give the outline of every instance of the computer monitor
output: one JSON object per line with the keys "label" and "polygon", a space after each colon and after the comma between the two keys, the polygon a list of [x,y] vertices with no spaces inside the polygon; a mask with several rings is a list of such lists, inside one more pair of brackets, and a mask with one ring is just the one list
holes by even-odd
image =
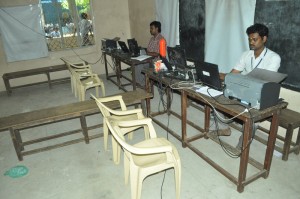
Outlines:
{"label": "computer monitor", "polygon": [[195,64],[196,73],[198,81],[200,81],[204,84],[210,87],[220,91],[223,89],[222,86],[221,80],[220,79],[218,65],[206,62],[196,61]]}
{"label": "computer monitor", "polygon": [[170,64],[175,66],[178,69],[185,70],[187,66],[186,59],[185,50],[183,48],[179,47],[169,47],[168,45],[167,50],[169,62]]}

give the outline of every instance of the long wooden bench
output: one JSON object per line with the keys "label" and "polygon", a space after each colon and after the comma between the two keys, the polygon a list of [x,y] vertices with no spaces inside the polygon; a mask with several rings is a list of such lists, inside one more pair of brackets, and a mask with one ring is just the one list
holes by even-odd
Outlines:
{"label": "long wooden bench", "polygon": [[[10,131],[11,138],[13,142],[15,150],[19,160],[23,160],[23,156],[32,154],[68,145],[76,143],[83,141],[88,144],[90,140],[102,136],[102,134],[99,134],[91,136],[88,135],[88,130],[103,126],[100,124],[88,127],[86,121],[86,116],[95,114],[99,113],[99,109],[94,101],[95,100],[88,100],[86,101],[80,102],[49,108],[23,113],[21,113],[1,118],[0,119],[0,132],[8,130]],[[21,130],[63,121],[68,120],[74,119],[75,117],[80,119],[81,128],[80,129],[56,134],[45,137],[41,137],[33,139],[27,141],[23,141],[21,135]],[[128,106],[141,104],[144,109],[143,104],[145,103],[140,103],[148,98],[152,97],[152,93],[146,93],[146,91],[138,89],[139,90],[117,94],[122,95],[125,103]],[[26,151],[25,146],[37,143],[70,135],[74,134],[79,132],[83,132],[83,137],[79,138],[53,145],[30,150]],[[119,103],[115,102],[106,103],[107,106],[114,109],[119,108]]]}
{"label": "long wooden bench", "polygon": [[[22,87],[35,85],[40,84],[48,83],[49,87],[50,88],[51,88],[53,83],[60,83],[65,82],[70,80],[70,78],[69,77],[56,79],[51,80],[50,75],[50,73],[55,72],[66,70],[68,70],[66,65],[64,64],[60,65],[58,65],[45,67],[33,69],[26,70],[8,73],[3,74],[3,76],[2,76],[5,86],[7,93],[9,96],[12,92],[12,89],[14,89]],[[47,81],[42,81],[34,83],[21,85],[12,87],[10,84],[10,80],[13,79],[19,78],[36,75],[40,75],[41,74],[45,74],[47,77]]]}
{"label": "long wooden bench", "polygon": [[[277,139],[283,141],[283,147],[275,146],[275,150],[276,150],[282,153],[282,160],[283,160],[287,161],[290,153],[294,152],[295,154],[299,154],[300,150],[300,113],[297,112],[289,109],[283,109],[280,114],[279,117],[279,126],[287,130],[285,136],[277,135]],[[298,127],[298,134],[295,142],[292,141],[294,130],[297,129]],[[255,136],[255,140],[256,139],[262,143],[266,144],[266,140],[258,136]],[[268,130],[260,126],[259,129],[264,132],[268,133]]]}

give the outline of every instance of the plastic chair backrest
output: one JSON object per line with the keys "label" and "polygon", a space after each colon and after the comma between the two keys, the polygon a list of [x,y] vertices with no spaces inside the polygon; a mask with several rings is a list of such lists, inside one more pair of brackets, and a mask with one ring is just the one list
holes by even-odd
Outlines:
{"label": "plastic chair backrest", "polygon": [[114,119],[107,118],[106,123],[114,137],[117,141],[124,149],[125,150],[133,154],[141,154],[139,155],[146,154],[152,154],[161,152],[165,150],[171,151],[173,149],[170,147],[165,147],[167,146],[162,147],[150,148],[142,148],[136,147],[127,143],[124,138],[124,135],[122,131],[122,126],[124,127],[143,126],[144,128],[148,128],[150,135],[152,139],[157,137],[156,134],[151,118],[146,118],[137,120],[127,121],[122,122],[114,121]]}
{"label": "plastic chair backrest", "polygon": [[100,110],[103,116],[103,117],[107,117],[112,115],[111,113],[115,111],[111,109],[102,103],[114,101],[119,101],[120,105],[122,111],[127,110],[126,106],[123,100],[121,95],[109,97],[100,98],[96,98],[95,96],[91,94],[92,98],[96,101],[96,103]]}

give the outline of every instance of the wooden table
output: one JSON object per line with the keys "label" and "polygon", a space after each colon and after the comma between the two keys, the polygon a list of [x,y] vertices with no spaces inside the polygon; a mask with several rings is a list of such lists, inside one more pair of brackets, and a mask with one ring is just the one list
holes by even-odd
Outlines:
{"label": "wooden table", "polygon": [[[137,84],[136,86],[135,70],[135,66],[141,64],[149,64],[151,67],[152,59],[153,58],[149,58],[145,60],[141,61],[136,60],[131,58],[127,56],[123,56],[122,54],[118,53],[103,51],[102,50],[103,57],[104,55],[105,68],[106,76],[107,80],[109,80],[119,87],[119,89],[123,89],[121,90],[126,91],[128,90],[124,87],[127,86],[131,85],[133,86],[133,90],[136,90]],[[112,57],[114,66],[112,66],[115,71],[115,74],[111,75],[108,74],[108,66],[107,55]],[[131,79],[126,76],[122,74],[123,73],[121,72],[126,70],[130,70],[131,72]],[[121,64],[122,63],[124,63],[130,66],[130,68],[122,69]],[[123,78],[128,81],[128,83],[122,84],[121,82],[121,78]],[[116,78],[117,80],[114,79]]]}
{"label": "wooden table", "polygon": [[[192,142],[202,138],[211,138],[218,143],[218,139],[208,136],[207,132],[209,132],[211,107],[212,104],[218,111],[225,113],[230,116],[235,116],[244,111],[246,109],[242,106],[236,105],[228,105],[231,104],[237,104],[237,101],[231,100],[223,96],[218,97],[218,101],[216,101],[210,97],[198,93],[189,89],[181,89],[181,120],[182,132],[181,137],[174,132],[170,131],[171,134],[182,141],[182,146],[190,148],[195,153],[202,158],[231,181],[237,185],[237,192],[243,192],[245,186],[261,177],[267,178],[270,171],[272,159],[276,138],[278,127],[278,120],[280,111],[288,105],[285,101],[275,106],[262,110],[251,109],[250,113],[246,112],[238,116],[237,119],[244,124],[243,143],[249,143],[252,136],[252,123],[262,121],[269,119],[271,123],[267,147],[264,158],[264,165],[249,157],[249,153],[251,144],[244,145],[240,156],[239,172],[237,177],[236,177],[227,171],[195,147]],[[204,120],[204,128],[197,127],[199,134],[189,137],[188,138],[186,129],[188,124],[190,124],[194,127],[197,125],[187,120],[187,113],[188,99],[194,99],[204,106],[204,111],[205,115]],[[167,78],[160,78],[150,70],[144,70],[146,77],[146,81],[147,91],[149,92],[153,90],[151,83],[151,81],[162,81],[163,84],[168,84],[170,80]],[[247,170],[248,162],[260,171],[251,176],[247,176]],[[150,109],[150,99],[147,99],[147,109]],[[226,144],[230,148],[237,153],[239,152],[233,147]],[[150,117],[156,117],[150,111]],[[158,124],[167,130],[162,124]]]}

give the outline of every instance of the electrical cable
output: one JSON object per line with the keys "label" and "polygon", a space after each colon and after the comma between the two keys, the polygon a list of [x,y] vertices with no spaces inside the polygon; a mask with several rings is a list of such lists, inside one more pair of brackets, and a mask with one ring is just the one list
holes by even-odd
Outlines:
{"label": "electrical cable", "polygon": [[161,195],[161,199],[163,198],[162,193],[163,185],[165,180],[166,170],[164,172],[163,180],[162,181],[160,195]]}
{"label": "electrical cable", "polygon": [[[163,111],[165,111],[169,108],[167,107],[168,105],[168,100],[164,100],[164,94],[168,95],[166,94],[168,93],[167,89],[168,91],[168,86],[164,86],[161,79],[162,79],[162,73],[158,73],[158,78],[159,76],[160,81],[158,81],[157,86],[160,99],[158,109],[159,112],[161,103],[163,107]],[[170,99],[171,97],[170,101],[171,101],[170,103],[172,103],[172,98],[173,97],[171,94]],[[168,96],[167,97],[168,99]]]}
{"label": "electrical cable", "polygon": [[189,73],[193,74],[191,75],[193,80],[191,81],[180,81],[173,84],[170,84],[170,88],[175,89],[173,90],[188,89],[192,89],[194,86],[201,85],[203,84],[200,82],[196,82],[194,75],[192,71],[193,70],[188,70],[187,73],[191,72]]}
{"label": "electrical cable", "polygon": [[[173,99],[173,92],[168,92],[168,86],[163,87],[162,78],[162,73],[159,73],[158,78],[159,76],[159,83],[157,86],[160,97],[158,108],[158,112],[160,109],[160,103],[164,104],[163,105],[164,111],[167,111],[168,118],[167,121],[167,127],[166,131],[167,135],[167,140],[169,140],[169,133],[170,115],[170,111]],[[162,199],[163,196],[162,195],[163,187],[165,179],[165,176],[167,171],[165,169],[161,187],[161,193],[160,191],[161,199]],[[170,97],[167,96],[167,100],[165,101],[163,98],[164,94],[168,95],[169,93]],[[170,99],[169,103],[168,100],[168,99]]]}
{"label": "electrical cable", "polygon": [[228,124],[233,122],[233,119],[247,112],[250,114],[250,119],[253,127],[254,123],[252,119],[252,115],[250,110],[256,107],[253,107],[249,108],[241,104],[236,103],[234,104],[227,104],[221,103],[214,97],[209,94],[212,99],[218,103],[224,105],[237,105],[241,106],[245,108],[242,112],[231,118],[227,119],[223,118],[220,116],[219,116],[217,111],[213,105],[209,102],[202,96],[200,94],[196,93],[199,97],[200,97],[212,108],[214,115],[214,119],[217,131],[217,133],[220,144],[222,148],[226,154],[233,158],[238,158],[245,149],[249,147],[252,142],[253,138],[254,140],[255,133],[252,133],[252,137],[250,141],[238,155],[235,154],[230,151],[224,146],[223,142],[220,138],[219,134],[218,133],[219,129],[218,124],[218,118],[222,123],[222,120],[227,122],[226,123]]}

